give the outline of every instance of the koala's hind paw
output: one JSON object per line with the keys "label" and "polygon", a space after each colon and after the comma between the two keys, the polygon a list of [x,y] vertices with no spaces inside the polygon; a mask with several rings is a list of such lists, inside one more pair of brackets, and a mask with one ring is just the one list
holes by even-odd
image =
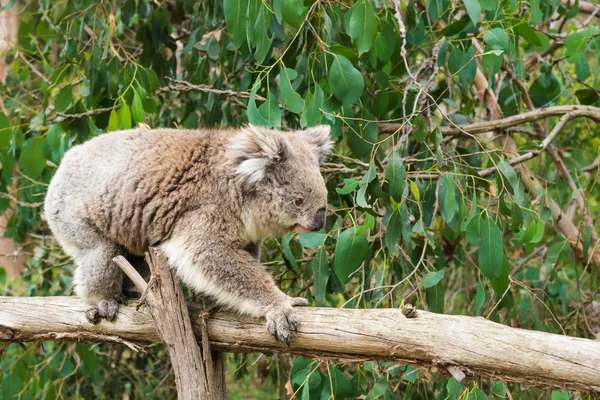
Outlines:
{"label": "koala's hind paw", "polygon": [[116,317],[118,313],[119,305],[117,299],[102,300],[98,303],[99,315],[109,321],[113,321]]}
{"label": "koala's hind paw", "polygon": [[279,305],[272,308],[266,315],[267,325],[266,324],[267,330],[276,340],[285,342],[290,347],[290,339],[292,331],[297,332],[297,328],[299,323],[299,318],[296,311],[291,307],[286,305],[284,306]]}
{"label": "koala's hind paw", "polygon": [[87,320],[94,325],[99,323],[101,321],[101,317],[99,313],[98,307],[93,306],[86,310],[85,315]]}

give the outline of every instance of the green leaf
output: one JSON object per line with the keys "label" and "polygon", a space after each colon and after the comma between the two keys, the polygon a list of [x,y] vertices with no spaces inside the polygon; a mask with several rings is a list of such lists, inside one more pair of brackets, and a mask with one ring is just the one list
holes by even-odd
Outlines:
{"label": "green leaf", "polygon": [[294,113],[301,113],[304,109],[304,101],[300,95],[294,90],[291,83],[290,76],[298,75],[295,70],[282,67],[280,73],[280,91],[281,99],[284,105]]}
{"label": "green leaf", "polygon": [[72,95],[72,87],[69,83],[65,87],[60,90],[55,100],[55,110],[61,113],[66,111],[71,105],[73,100]]}
{"label": "green leaf", "polygon": [[438,181],[438,202],[442,216],[448,225],[455,218],[458,212],[456,187],[452,179],[449,176],[445,175]]}
{"label": "green leaf", "polygon": [[581,104],[586,105],[593,105],[597,103],[599,98],[600,98],[600,95],[596,89],[580,89],[575,92],[575,95]]}
{"label": "green leaf", "polygon": [[390,190],[390,195],[395,201],[400,202],[406,185],[406,177],[407,179],[406,171],[402,159],[398,153],[394,152],[391,156],[389,160],[386,168],[385,177],[388,182]]}
{"label": "green leaf", "polygon": [[337,54],[333,54],[333,61],[330,67],[329,83],[335,97],[342,101],[345,106],[350,106],[358,100],[362,94],[365,86],[365,83],[362,75],[352,64],[346,57]]}
{"label": "green leaf", "polygon": [[538,243],[542,240],[543,236],[544,236],[545,226],[544,222],[541,219],[531,225],[533,228],[534,226],[534,232],[530,240],[529,239],[529,243],[533,244]]}
{"label": "green leaf", "polygon": [[374,117],[365,109],[363,109],[361,115],[362,121],[353,121],[351,124],[352,128],[347,132],[347,141],[348,145],[356,157],[364,159],[370,157],[374,145],[377,141],[378,135],[378,130],[376,122],[368,122]]}
{"label": "green leaf", "polygon": [[388,23],[384,22],[382,24],[382,32],[376,36],[375,43],[374,45],[377,52],[377,58],[382,62],[387,62],[391,57],[396,49],[396,44],[397,40],[396,33],[392,27]]}
{"label": "green leaf", "polygon": [[303,2],[296,0],[282,0],[282,8],[281,6],[283,20],[288,24],[295,28],[299,28],[308,10],[307,8],[303,6]]}
{"label": "green leaf", "polygon": [[551,400],[568,400],[570,399],[569,392],[565,390],[557,391],[559,390],[553,390],[551,394]]}
{"label": "green leaf", "polygon": [[368,393],[365,400],[374,400],[378,399],[385,394],[388,388],[388,381],[387,377],[384,373],[374,386],[372,390]]}
{"label": "green leaf", "polygon": [[210,58],[214,60],[218,60],[220,55],[220,46],[214,34],[209,37],[207,44],[207,53]]}
{"label": "green leaf", "polygon": [[46,164],[46,160],[44,157],[42,148],[43,144],[43,138],[38,136],[27,139],[24,143],[22,147],[19,159],[19,167],[22,173],[33,179],[37,179],[41,176]]}
{"label": "green leaf", "polygon": [[489,278],[500,275],[502,271],[502,265],[504,257],[504,250],[502,236],[500,231],[493,220],[489,218],[484,214],[482,214],[478,220],[480,233],[480,245],[478,253],[478,258],[479,268],[483,274],[485,276]]}
{"label": "green leaf", "polygon": [[496,10],[497,7],[499,7],[499,4],[497,0],[479,0],[479,2],[485,11],[492,11]]}
{"label": "green leaf", "polygon": [[352,394],[352,387],[350,381],[343,372],[334,367],[330,367],[330,379],[331,385],[327,385],[325,386],[329,388],[331,386],[333,398],[338,398],[342,399],[348,397]]}
{"label": "green leaf", "polygon": [[278,104],[274,95],[269,91],[267,99],[258,109],[260,113],[268,123],[268,127],[279,129],[281,128],[281,112]]}
{"label": "green leaf", "polygon": [[417,202],[420,202],[421,198],[420,196],[420,192],[418,187],[414,181],[410,181],[410,190],[414,198]]}
{"label": "green leaf", "polygon": [[324,241],[328,234],[321,232],[312,232],[310,233],[303,233],[299,234],[299,240],[301,244],[305,247],[310,248],[317,248],[322,245]]}
{"label": "green leaf", "polygon": [[319,369],[315,367],[313,363],[311,363],[305,368],[294,375],[292,380],[292,384],[301,386],[302,385],[309,388],[313,387],[317,387],[321,382],[322,378]]}
{"label": "green leaf", "polygon": [[311,266],[314,276],[314,289],[316,305],[321,306],[325,305],[325,299],[326,289],[329,277],[329,264],[325,247],[321,247],[311,262]]}
{"label": "green leaf", "polygon": [[270,12],[265,5],[261,1],[261,6],[253,29],[256,45],[256,49],[254,53],[255,63],[261,64],[264,60],[270,48],[274,38],[274,36],[268,34],[271,20],[270,16]]}
{"label": "green leaf", "polygon": [[487,300],[488,296],[484,287],[481,281],[478,284],[478,288],[474,299],[474,303],[475,311],[476,315],[480,315],[483,306]]}
{"label": "green leaf", "polygon": [[396,244],[401,240],[402,227],[403,223],[399,211],[395,209],[389,219],[384,238],[386,246],[391,256],[394,256],[399,254]]}
{"label": "green leaf", "polygon": [[407,29],[406,36],[407,43],[412,46],[419,46],[423,41],[425,33],[425,25],[422,17],[421,16],[422,12],[418,8],[415,0],[410,0],[406,8]]}
{"label": "green leaf", "polygon": [[520,179],[512,166],[504,160],[501,160],[497,165],[500,172],[508,182],[509,186],[509,190],[514,196],[513,198],[517,204],[521,204],[524,200],[523,185]]}
{"label": "green leaf", "polygon": [[5,285],[6,283],[6,278],[7,276],[6,272],[4,268],[0,266],[0,283],[1,285]]}
{"label": "green leaf", "polygon": [[352,179],[344,179],[344,183],[345,183],[344,187],[340,188],[336,188],[336,192],[343,195],[348,194],[354,191],[360,182]]}
{"label": "green leaf", "polygon": [[573,64],[578,62],[582,57],[591,37],[598,34],[599,30],[598,26],[591,26],[584,31],[580,32],[573,33],[568,35],[565,41],[565,53],[568,58],[568,62]]}
{"label": "green leaf", "polygon": [[237,50],[246,40],[246,23],[247,25],[246,15],[248,7],[248,0],[224,0],[223,6],[227,30],[232,37],[232,40]]}
{"label": "green leaf", "polygon": [[107,129],[109,130],[107,131],[115,131],[118,129],[119,121],[119,117],[117,112],[116,109],[112,109],[110,113],[110,115]]}
{"label": "green leaf", "polygon": [[475,50],[473,46],[470,46],[467,51],[463,56],[461,68],[458,73],[458,77],[463,84],[467,85],[472,83],[476,74],[477,69],[477,65],[475,59]]}
{"label": "green leaf", "polygon": [[7,149],[10,143],[11,134],[10,123],[8,117],[4,113],[0,112],[0,151],[3,151]]}
{"label": "green leaf", "polygon": [[[453,36],[461,32],[465,29],[468,24],[470,20],[470,19],[466,17],[449,24],[441,30],[439,35],[442,36],[448,37]],[[471,0],[466,0],[469,1],[473,1]]]}
{"label": "green leaf", "polygon": [[340,233],[335,247],[334,270],[339,280],[343,285],[350,281],[349,275],[359,268],[367,255],[369,246],[367,238],[364,234],[356,235],[356,228],[354,226]]}
{"label": "green leaf", "polygon": [[522,20],[514,20],[513,22],[514,26],[513,27],[520,36],[530,44],[534,46],[541,46],[542,44],[539,38],[536,33],[529,25],[526,21]]}
{"label": "green leaf", "polygon": [[540,107],[544,106],[558,97],[562,90],[560,82],[551,72],[548,72],[539,76],[530,87],[528,91],[532,101],[536,107]]}
{"label": "green leaf", "polygon": [[298,274],[300,274],[300,270],[295,257],[291,249],[290,245],[290,241],[293,239],[294,235],[293,233],[289,233],[284,235],[282,239],[282,243],[284,255],[290,264],[293,270]]}
{"label": "green leaf", "polygon": [[439,313],[444,313],[444,303],[445,305],[444,296],[444,289],[443,284],[439,283],[431,287],[426,288],[426,295],[427,305],[430,312]]}
{"label": "green leaf", "polygon": [[443,269],[438,271],[432,272],[425,274],[421,282],[421,286],[425,288],[429,288],[435,285],[443,279],[445,270]]}
{"label": "green leaf", "polygon": [[122,129],[130,129],[132,125],[131,114],[129,106],[123,101],[122,101],[118,111],[119,117],[119,121]]}
{"label": "green leaf", "polygon": [[281,112],[274,96],[269,91],[266,101],[257,109],[255,101],[256,93],[261,86],[257,83],[251,91],[248,103],[248,119],[251,124],[259,126],[263,126],[280,129],[281,125]]}
{"label": "green leaf", "polygon": [[508,37],[506,33],[503,29],[499,28],[494,28],[489,31],[484,31],[484,37],[486,44],[490,46],[492,49],[496,49],[503,50],[507,53],[511,52],[510,51],[510,45]]}
{"label": "green leaf", "polygon": [[480,389],[476,387],[469,393],[468,400],[488,400],[488,398]]}
{"label": "green leaf", "polygon": [[448,397],[445,399],[458,399],[464,389],[464,386],[455,379],[454,378],[450,378],[447,383],[446,388],[448,393]]}
{"label": "green leaf", "polygon": [[253,125],[262,126],[268,126],[268,121],[260,113],[257,108],[255,99],[257,91],[259,90],[261,86],[258,80],[254,85],[250,93],[247,109],[248,119],[249,123]]}
{"label": "green leaf", "polygon": [[589,63],[585,57],[582,57],[575,65],[576,72],[577,76],[578,79],[584,81],[591,76],[591,73]]}
{"label": "green leaf", "polygon": [[324,95],[323,91],[319,85],[315,83],[314,92],[309,95],[305,101],[305,105],[301,115],[300,122],[302,128],[318,125],[321,120],[322,115],[321,111],[324,101]]}
{"label": "green leaf", "polygon": [[554,270],[559,262],[564,258],[565,254],[569,253],[570,249],[569,244],[567,240],[561,237],[557,242],[550,246],[546,254],[544,262],[545,267],[550,271]]}
{"label": "green leaf", "polygon": [[305,385],[302,389],[301,400],[310,400],[310,385]]}
{"label": "green leaf", "polygon": [[477,24],[480,18],[481,12],[481,6],[478,0],[463,0],[466,9],[469,16],[469,17],[474,25],[478,25]]}
{"label": "green leaf", "polygon": [[373,208],[367,201],[367,190],[370,186],[369,183],[373,181],[377,177],[376,168],[373,161],[370,165],[369,169],[366,173],[361,180],[359,192],[358,190],[357,194],[356,199],[358,206],[368,209]]}
{"label": "green leaf", "polygon": [[363,0],[354,4],[346,14],[345,27],[353,42],[359,54],[359,56],[368,51],[372,48],[377,32],[377,20],[375,16],[374,10],[369,0]]}
{"label": "green leaf", "polygon": [[131,109],[134,122],[136,125],[140,123],[145,123],[146,121],[143,108],[142,101],[137,91],[134,91],[134,95]]}

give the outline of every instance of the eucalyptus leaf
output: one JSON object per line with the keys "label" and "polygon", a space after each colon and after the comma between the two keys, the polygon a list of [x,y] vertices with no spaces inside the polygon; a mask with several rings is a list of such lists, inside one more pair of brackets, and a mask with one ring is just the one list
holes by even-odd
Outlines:
{"label": "eucalyptus leaf", "polygon": [[338,238],[335,249],[334,267],[337,277],[342,284],[348,283],[350,279],[349,275],[359,268],[367,254],[369,245],[367,238],[364,234],[356,235],[356,227],[352,227],[341,232]]}
{"label": "eucalyptus leaf", "polygon": [[359,55],[369,51],[373,45],[377,34],[377,21],[373,7],[369,0],[358,0],[351,8],[346,15],[346,29],[358,51]]}
{"label": "eucalyptus leaf", "polygon": [[246,40],[246,15],[248,7],[248,0],[224,0],[223,5],[225,19],[227,26],[227,30],[232,37],[233,42],[238,49]]}
{"label": "eucalyptus leaf", "polygon": [[347,106],[351,105],[357,101],[363,93],[365,85],[363,76],[352,64],[346,57],[337,54],[333,54],[333,60],[330,67],[329,84],[334,95]]}

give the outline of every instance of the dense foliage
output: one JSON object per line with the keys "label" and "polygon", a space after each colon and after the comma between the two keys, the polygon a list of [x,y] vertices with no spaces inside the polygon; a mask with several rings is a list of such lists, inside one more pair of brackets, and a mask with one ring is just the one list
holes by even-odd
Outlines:
{"label": "dense foliage", "polygon": [[[594,317],[600,288],[594,255],[597,236],[592,217],[600,211],[597,186],[598,126],[591,118],[570,119],[557,135],[548,137],[561,117],[539,118],[501,130],[469,133],[454,127],[525,113],[530,108],[575,104],[600,106],[598,18],[581,12],[579,2],[567,7],[558,0],[462,0],[451,0],[263,1],[40,0],[21,4],[18,44],[8,53],[9,75],[0,93],[8,114],[0,114],[0,212],[11,206],[7,187],[16,168],[18,179],[17,206],[6,231],[31,257],[21,278],[7,278],[0,267],[0,290],[11,295],[69,295],[72,264],[48,233],[40,207],[47,185],[66,150],[98,134],[146,123],[153,127],[213,127],[255,124],[285,129],[330,124],[336,151],[322,169],[328,183],[330,211],[324,232],[288,236],[267,243],[263,258],[281,287],[292,296],[304,296],[317,306],[376,308],[398,307],[407,302],[437,313],[477,315],[512,326],[593,338],[600,324]],[[280,398],[295,392],[298,398],[451,398],[550,398],[550,391],[485,380],[462,384],[426,370],[394,363],[343,364],[283,356],[236,355],[228,358],[230,398]],[[117,345],[48,344],[4,347],[0,362],[0,398],[172,398],[174,386],[167,359],[160,345],[141,355]],[[538,177],[538,186],[527,185],[529,169]],[[568,392],[553,391],[552,399],[568,399]],[[571,220],[571,248],[563,219]],[[532,151],[530,159],[514,160]]]}

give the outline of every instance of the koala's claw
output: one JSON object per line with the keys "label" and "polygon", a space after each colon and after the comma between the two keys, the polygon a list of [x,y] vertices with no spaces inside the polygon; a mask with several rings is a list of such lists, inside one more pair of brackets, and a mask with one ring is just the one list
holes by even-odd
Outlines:
{"label": "koala's claw", "polygon": [[267,323],[266,327],[268,332],[278,341],[280,340],[284,342],[290,347],[291,331],[297,332],[297,328],[299,324],[299,319],[295,310],[289,306],[279,306],[274,308],[267,312],[266,317]]}
{"label": "koala's claw", "polygon": [[290,299],[292,307],[304,307],[309,305],[308,301],[304,298],[302,297],[291,297]]}
{"label": "koala's claw", "polygon": [[109,321],[113,321],[116,317],[118,313],[119,305],[116,299],[107,299],[109,300],[103,299],[98,304],[99,315]]}
{"label": "koala's claw", "polygon": [[126,306],[128,304],[128,300],[127,296],[123,293],[118,294],[120,295],[115,296],[115,300],[116,300],[118,304],[122,304]]}

